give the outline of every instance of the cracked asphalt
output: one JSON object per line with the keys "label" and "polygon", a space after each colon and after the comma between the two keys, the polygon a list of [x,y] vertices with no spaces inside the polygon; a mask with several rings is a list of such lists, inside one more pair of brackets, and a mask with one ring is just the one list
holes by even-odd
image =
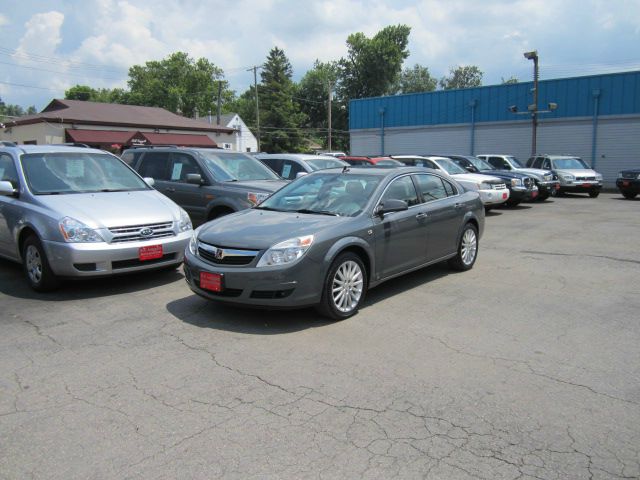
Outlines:
{"label": "cracked asphalt", "polygon": [[310,310],[279,312],[222,307],[190,294],[180,270],[69,284],[52,295],[35,294],[25,286],[19,266],[0,260],[0,479],[278,479],[391,478],[414,479],[640,479],[640,201],[626,201],[616,194],[603,194],[597,199],[575,196],[490,213],[474,270],[455,274],[440,264],[386,283],[371,291],[359,315],[342,322],[329,323]]}

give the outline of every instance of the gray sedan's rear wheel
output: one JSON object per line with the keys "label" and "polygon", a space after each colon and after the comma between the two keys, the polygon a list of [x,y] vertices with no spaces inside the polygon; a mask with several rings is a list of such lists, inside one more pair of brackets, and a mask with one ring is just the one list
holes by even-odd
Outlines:
{"label": "gray sedan's rear wheel", "polygon": [[59,280],[50,268],[46,254],[39,239],[35,235],[31,235],[25,241],[22,248],[22,253],[23,267],[27,282],[32,289],[39,292],[51,291],[59,286]]}
{"label": "gray sedan's rear wheel", "polygon": [[471,269],[476,261],[479,243],[478,240],[478,232],[476,227],[472,224],[468,222],[465,226],[460,237],[456,256],[449,260],[449,265],[456,270],[465,271]]}
{"label": "gray sedan's rear wheel", "polygon": [[359,256],[351,252],[346,252],[339,255],[332,264],[325,280],[321,303],[319,309],[322,314],[337,320],[345,319],[355,314],[360,306],[365,296],[367,285],[366,271],[363,263]]}
{"label": "gray sedan's rear wheel", "polygon": [[627,199],[633,199],[637,196],[637,192],[626,191],[621,194]]}

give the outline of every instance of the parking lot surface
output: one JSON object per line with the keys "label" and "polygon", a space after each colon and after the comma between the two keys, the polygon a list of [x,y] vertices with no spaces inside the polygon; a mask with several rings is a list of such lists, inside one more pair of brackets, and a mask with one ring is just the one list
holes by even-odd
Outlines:
{"label": "parking lot surface", "polygon": [[470,272],[454,273],[440,264],[385,283],[370,292],[360,314],[342,322],[327,322],[311,310],[279,312],[222,307],[193,295],[184,282],[181,270],[66,284],[62,290],[46,295],[30,292],[17,265],[0,260],[0,478],[102,479],[257,478],[599,479],[640,477],[640,201],[627,201],[617,194],[602,194],[597,200],[579,195],[489,212],[476,266]]}

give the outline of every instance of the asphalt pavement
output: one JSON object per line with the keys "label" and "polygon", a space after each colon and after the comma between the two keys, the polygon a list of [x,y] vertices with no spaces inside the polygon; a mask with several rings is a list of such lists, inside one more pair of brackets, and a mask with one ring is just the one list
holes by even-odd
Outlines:
{"label": "asphalt pavement", "polygon": [[476,266],[469,272],[453,273],[443,263],[388,282],[370,291],[364,307],[354,318],[329,323],[310,309],[284,312],[222,307],[191,294],[180,270],[70,283],[54,294],[36,294],[28,289],[19,266],[0,259],[0,479],[316,479],[352,478],[497,479],[607,479],[640,478],[640,201],[623,200],[619,194],[602,194],[597,200],[578,195],[489,212]]}

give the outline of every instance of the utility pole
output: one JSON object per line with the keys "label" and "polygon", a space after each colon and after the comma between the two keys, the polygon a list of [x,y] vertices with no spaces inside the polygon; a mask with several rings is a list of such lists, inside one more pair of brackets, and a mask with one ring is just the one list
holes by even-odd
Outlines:
{"label": "utility pole", "polygon": [[330,153],[332,150],[332,85],[330,81],[328,84],[328,149]]}
{"label": "utility pole", "polygon": [[221,98],[222,86],[222,82],[220,79],[218,82],[218,88],[217,109],[217,125],[220,125],[221,117]]}
{"label": "utility pole", "polygon": [[539,69],[538,63],[539,59],[537,51],[524,52],[524,57],[529,60],[533,60],[534,64],[533,85],[533,104],[528,107],[531,113],[532,121],[532,137],[531,156],[536,155],[537,145],[537,134],[538,100],[538,91]]}
{"label": "utility pole", "polygon": [[257,69],[262,67],[260,66],[254,66],[246,71],[250,71],[253,70],[254,78],[255,106],[256,104],[256,122],[257,144],[257,151],[260,152],[261,150],[261,137],[260,133],[259,110],[259,103],[257,85]]}

